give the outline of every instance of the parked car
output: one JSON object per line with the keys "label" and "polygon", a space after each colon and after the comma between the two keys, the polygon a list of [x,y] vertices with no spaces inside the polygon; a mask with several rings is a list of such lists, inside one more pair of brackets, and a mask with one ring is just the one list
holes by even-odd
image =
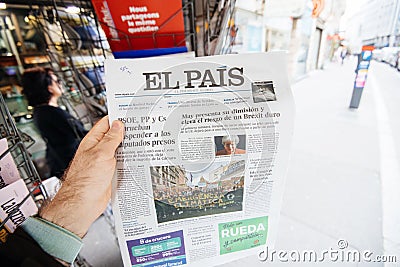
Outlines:
{"label": "parked car", "polygon": [[397,63],[396,67],[399,72],[400,70],[400,53],[398,53]]}
{"label": "parked car", "polygon": [[389,64],[393,67],[397,68],[399,55],[400,55],[400,48],[398,48],[389,56],[388,60],[388,64]]}

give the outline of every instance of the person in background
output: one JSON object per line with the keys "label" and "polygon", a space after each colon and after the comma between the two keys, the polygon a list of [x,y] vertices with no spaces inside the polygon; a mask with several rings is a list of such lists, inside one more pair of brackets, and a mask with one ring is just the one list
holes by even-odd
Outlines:
{"label": "person in background", "polygon": [[347,48],[343,46],[341,46],[340,56],[341,60],[341,64],[343,65],[344,61],[347,56],[348,52]]}
{"label": "person in background", "polygon": [[245,154],[246,152],[246,150],[237,148],[237,143],[238,145],[240,140],[239,137],[236,135],[230,135],[226,136],[223,136],[221,141],[224,147],[224,149],[216,152],[216,156],[228,155],[235,154]]}
{"label": "person in background", "polygon": [[27,97],[29,105],[34,107],[33,119],[36,126],[47,145],[46,152],[46,158],[50,171],[50,176],[56,176],[60,178],[72,159],[81,140],[87,133],[81,122],[73,117],[67,112],[58,106],[58,100],[62,93],[62,86],[58,78],[51,69],[37,68],[26,69],[22,77],[23,94]]}
{"label": "person in background", "polygon": [[43,207],[37,217],[30,217],[18,227],[14,233],[9,235],[5,244],[0,245],[1,267],[34,266],[38,267],[61,266],[70,266],[79,252],[83,244],[81,239],[87,232],[92,223],[100,216],[105,209],[111,197],[111,182],[116,166],[115,151],[124,138],[124,127],[122,121],[114,121],[110,129],[107,115],[95,125],[82,141],[71,164],[66,173],[60,189],[52,201]]}

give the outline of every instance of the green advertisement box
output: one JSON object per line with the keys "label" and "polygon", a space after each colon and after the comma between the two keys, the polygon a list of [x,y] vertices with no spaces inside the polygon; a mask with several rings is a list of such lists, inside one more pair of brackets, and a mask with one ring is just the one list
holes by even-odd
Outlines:
{"label": "green advertisement box", "polygon": [[243,220],[224,223],[218,224],[219,231],[220,251],[220,255],[244,250],[260,246],[266,244],[267,233],[268,227],[268,217],[266,216],[261,217]]}

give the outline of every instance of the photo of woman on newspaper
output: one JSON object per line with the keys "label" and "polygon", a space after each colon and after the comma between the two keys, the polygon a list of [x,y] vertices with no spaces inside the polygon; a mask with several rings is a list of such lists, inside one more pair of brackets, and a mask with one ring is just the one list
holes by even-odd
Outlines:
{"label": "photo of woman on newspaper", "polygon": [[243,205],[244,176],[245,166],[245,160],[240,160],[227,163],[215,163],[202,172],[193,173],[180,166],[151,166],[150,170],[152,182],[154,199],[158,223],[160,223],[187,218],[231,212],[242,211]]}
{"label": "photo of woman on newspaper", "polygon": [[245,154],[246,152],[245,148],[246,144],[246,142],[245,135],[227,135],[225,136],[215,136],[214,139],[216,150],[216,156],[221,156],[239,154]]}

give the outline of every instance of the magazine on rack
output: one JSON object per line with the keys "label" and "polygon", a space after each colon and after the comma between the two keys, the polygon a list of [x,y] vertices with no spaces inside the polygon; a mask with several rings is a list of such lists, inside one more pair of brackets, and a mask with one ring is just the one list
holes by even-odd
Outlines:
{"label": "magazine on rack", "polygon": [[177,57],[165,58],[106,60],[106,83],[110,121],[118,119],[125,123],[125,138],[117,152],[117,168],[113,182],[113,207],[120,248],[125,266],[174,266],[178,265],[203,266],[217,265],[251,255],[255,256],[266,245],[273,245],[276,234],[293,129],[294,104],[287,76],[284,52],[274,52],[191,58]]}
{"label": "magazine on rack", "polygon": [[2,156],[0,159],[0,189],[5,187],[10,184],[20,179],[20,175],[18,171],[17,167],[10,152],[5,153],[8,149],[8,143],[6,138],[4,138],[0,140],[0,155]]}
{"label": "magazine on rack", "polygon": [[[0,229],[0,241],[5,242],[6,237],[7,233],[13,233],[16,228],[28,217],[33,215],[37,213],[38,209],[33,199],[29,194],[28,188],[22,179],[18,179],[18,180],[0,190],[0,222],[2,222],[9,216],[10,216],[5,224],[4,228]],[[19,205],[22,203],[20,207]]]}

